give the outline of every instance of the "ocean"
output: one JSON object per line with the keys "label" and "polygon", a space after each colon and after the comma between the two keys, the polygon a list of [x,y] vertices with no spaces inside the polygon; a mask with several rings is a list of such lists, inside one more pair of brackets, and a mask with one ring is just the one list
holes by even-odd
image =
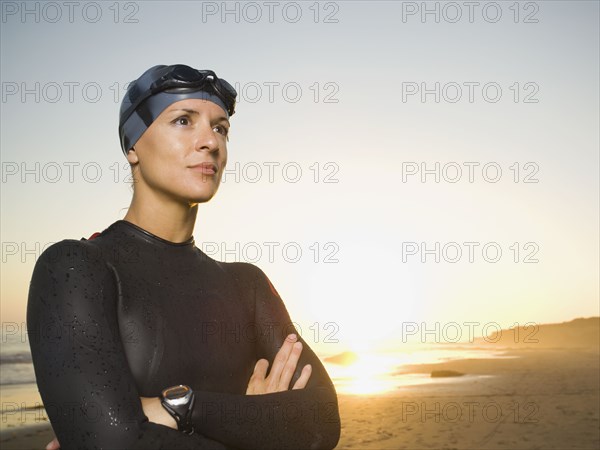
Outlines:
{"label": "ocean", "polygon": [[22,336],[17,333],[13,334],[3,333],[2,340],[0,347],[0,386],[35,383],[35,376],[31,358],[30,350],[26,335]]}

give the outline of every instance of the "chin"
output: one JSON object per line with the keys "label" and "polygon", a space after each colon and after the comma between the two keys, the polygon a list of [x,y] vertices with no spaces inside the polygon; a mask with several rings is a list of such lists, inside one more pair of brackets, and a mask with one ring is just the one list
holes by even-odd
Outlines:
{"label": "chin", "polygon": [[218,189],[218,185],[205,183],[201,185],[184,185],[179,187],[179,189],[172,191],[176,196],[188,203],[204,203],[210,201],[215,195]]}
{"label": "chin", "polygon": [[209,193],[195,193],[191,195],[186,196],[189,203],[205,203],[209,201],[215,196],[216,192],[211,192]]}

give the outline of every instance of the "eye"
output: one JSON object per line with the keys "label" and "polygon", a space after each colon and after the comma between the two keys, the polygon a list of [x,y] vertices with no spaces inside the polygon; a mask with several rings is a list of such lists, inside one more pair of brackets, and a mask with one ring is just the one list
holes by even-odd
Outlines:
{"label": "eye", "polygon": [[177,124],[175,125],[180,125],[184,126],[189,125],[190,122],[188,117],[184,115],[184,116],[177,117],[172,123]]}
{"label": "eye", "polygon": [[226,127],[222,125],[216,125],[214,128],[216,131],[224,136],[228,136],[229,129]]}

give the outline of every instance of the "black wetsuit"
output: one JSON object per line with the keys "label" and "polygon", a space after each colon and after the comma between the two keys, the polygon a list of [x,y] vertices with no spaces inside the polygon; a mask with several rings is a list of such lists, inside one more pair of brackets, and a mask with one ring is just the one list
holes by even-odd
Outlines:
{"label": "black wetsuit", "polygon": [[[93,239],[65,240],[54,244],[44,251],[35,265],[29,292],[27,322],[33,361],[39,390],[56,435],[63,449],[98,448],[190,449],[257,448],[263,449],[310,448],[332,448],[338,443],[340,427],[336,392],[321,362],[295,329],[281,299],[265,274],[256,266],[246,263],[226,263],[215,261],[195,246],[193,238],[183,243],[173,243],[162,239],[126,221],[118,220]],[[305,388],[261,395],[244,395],[257,359],[267,358],[271,365],[286,336],[295,331],[304,347],[290,386],[295,382],[306,364],[312,364],[312,374]],[[197,395],[192,417],[196,433],[187,435],[171,428],[150,422],[144,414],[139,397],[158,397],[163,388],[180,384],[189,385]]]}

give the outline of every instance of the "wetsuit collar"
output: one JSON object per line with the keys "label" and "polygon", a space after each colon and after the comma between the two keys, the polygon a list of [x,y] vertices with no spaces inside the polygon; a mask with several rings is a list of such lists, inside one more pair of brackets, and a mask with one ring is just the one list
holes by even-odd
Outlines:
{"label": "wetsuit collar", "polygon": [[148,239],[170,246],[177,247],[194,246],[195,242],[193,235],[187,240],[183,242],[179,243],[172,242],[164,239],[128,221],[124,220],[118,220],[111,225],[111,227],[118,225],[127,227],[135,232],[135,234],[140,235]]}

